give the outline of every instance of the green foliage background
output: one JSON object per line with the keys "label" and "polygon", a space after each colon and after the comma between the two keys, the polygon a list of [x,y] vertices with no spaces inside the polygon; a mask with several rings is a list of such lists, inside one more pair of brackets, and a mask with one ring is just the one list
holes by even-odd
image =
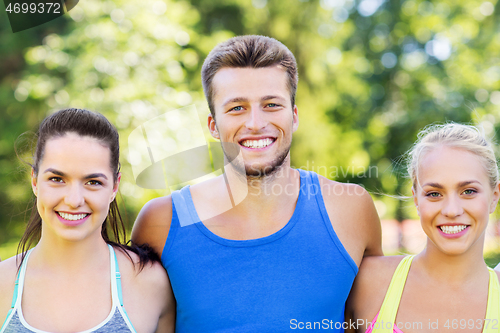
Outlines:
{"label": "green foliage background", "polygon": [[[26,220],[25,213],[32,194],[29,184],[29,170],[16,157],[13,144],[21,133],[35,130],[39,122],[49,113],[68,106],[96,110],[106,115],[120,130],[122,149],[122,206],[126,211],[130,227],[145,201],[166,193],[136,187],[127,156],[127,136],[135,127],[167,111],[194,104],[203,118],[208,112],[200,83],[200,69],[204,58],[217,43],[239,34],[260,34],[274,37],[288,46],[298,59],[300,77],[297,99],[301,123],[292,144],[292,165],[309,169],[335,180],[360,183],[373,193],[381,218],[416,218],[412,205],[380,194],[409,195],[410,186],[404,175],[402,155],[416,139],[416,133],[429,123],[451,121],[480,124],[491,138],[498,135],[500,115],[500,5],[496,0],[423,1],[419,0],[213,0],[209,1],[137,0],[84,0],[63,17],[35,28],[12,34],[4,7],[0,8],[0,257],[12,256]],[[25,147],[26,140],[20,140],[19,147]]]}

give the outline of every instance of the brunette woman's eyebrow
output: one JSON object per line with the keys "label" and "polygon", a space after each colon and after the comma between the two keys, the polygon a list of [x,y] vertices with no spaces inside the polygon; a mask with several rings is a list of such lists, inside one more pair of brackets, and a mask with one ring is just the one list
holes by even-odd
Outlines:
{"label": "brunette woman's eyebrow", "polygon": [[92,173],[94,174],[90,174],[84,177],[84,179],[99,178],[103,178],[107,180],[108,180],[108,179],[105,174],[101,173]]}
{"label": "brunette woman's eyebrow", "polygon": [[45,170],[44,173],[48,173],[49,172],[55,174],[59,176],[63,176],[64,178],[65,174],[62,172],[52,168],[49,168]]}
{"label": "brunette woman's eyebrow", "polygon": [[[107,176],[105,174],[101,173],[94,173],[85,176],[84,179],[99,178],[103,178],[107,180],[108,180]],[[66,176],[66,174],[58,170],[51,168],[49,168],[45,170],[44,173],[48,173],[49,172],[62,177]]]}

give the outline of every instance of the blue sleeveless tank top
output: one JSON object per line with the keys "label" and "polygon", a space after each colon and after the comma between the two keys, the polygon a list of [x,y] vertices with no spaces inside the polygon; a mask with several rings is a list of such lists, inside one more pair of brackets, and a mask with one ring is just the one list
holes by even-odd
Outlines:
{"label": "blue sleeveless tank top", "polygon": [[172,193],[173,211],[171,226],[161,258],[164,266],[168,272],[177,304],[176,332],[286,332],[298,329],[323,330],[328,329],[333,332],[343,332],[344,313],[345,303],[358,268],[339,240],[328,217],[316,173],[300,170],[300,192],[293,216],[281,230],[266,237],[249,240],[231,240],[220,237],[210,231],[199,219],[188,187]]}
{"label": "blue sleeveless tank top", "polygon": [[[113,247],[108,244],[110,255],[111,277],[112,305],[112,310],[106,319],[98,325],[88,330],[83,331],[79,333],[110,333],[114,332],[121,333],[136,333],[135,329],[130,321],[123,305],[121,282],[121,277],[115,253]],[[22,295],[24,286],[24,281],[26,270],[28,260],[32,250],[30,250],[26,256],[19,271],[15,284],[15,288],[11,308],[4,323],[0,329],[0,333],[50,333],[35,328],[28,324],[24,318],[21,306]]]}

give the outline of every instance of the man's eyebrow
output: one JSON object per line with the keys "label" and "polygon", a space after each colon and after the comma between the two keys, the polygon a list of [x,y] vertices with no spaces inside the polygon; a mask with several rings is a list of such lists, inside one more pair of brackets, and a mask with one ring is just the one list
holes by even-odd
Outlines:
{"label": "man's eyebrow", "polygon": [[232,103],[244,102],[248,101],[248,99],[243,97],[238,97],[231,99],[225,102],[224,102],[223,106],[227,106],[225,105]]}
{"label": "man's eyebrow", "polygon": [[269,95],[262,97],[261,100],[262,101],[274,99],[279,99],[283,100],[284,98],[280,96],[276,95]]}

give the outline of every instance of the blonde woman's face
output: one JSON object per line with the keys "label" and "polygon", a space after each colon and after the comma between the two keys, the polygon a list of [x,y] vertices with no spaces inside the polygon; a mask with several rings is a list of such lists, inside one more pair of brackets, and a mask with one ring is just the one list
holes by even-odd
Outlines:
{"label": "blonde woman's face", "polygon": [[485,230],[489,219],[489,214],[494,211],[499,198],[500,192],[498,184],[494,189],[491,188],[488,175],[479,157],[473,153],[460,149],[442,146],[425,153],[421,159],[419,165],[416,186],[414,190],[414,201],[421,220],[422,226],[428,237],[428,248],[433,248],[450,255],[457,255],[472,251],[478,251],[482,254]]}

